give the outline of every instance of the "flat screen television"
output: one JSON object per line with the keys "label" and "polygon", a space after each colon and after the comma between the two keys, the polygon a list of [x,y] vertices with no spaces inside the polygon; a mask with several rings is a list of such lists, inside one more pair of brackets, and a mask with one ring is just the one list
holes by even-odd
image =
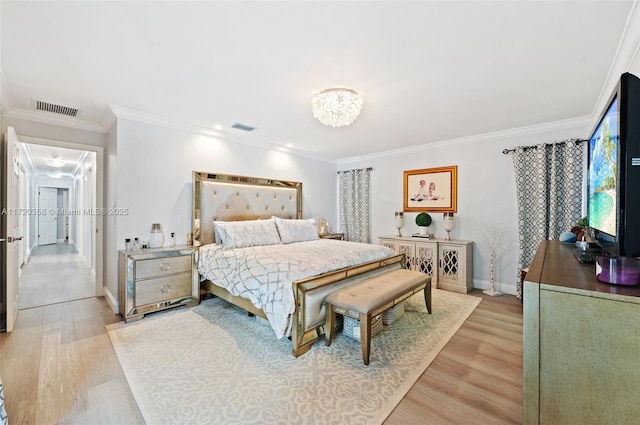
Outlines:
{"label": "flat screen television", "polygon": [[608,103],[591,135],[588,148],[587,199],[587,215],[590,232],[606,254],[613,256],[640,257],[640,78],[626,72],[621,77]]}

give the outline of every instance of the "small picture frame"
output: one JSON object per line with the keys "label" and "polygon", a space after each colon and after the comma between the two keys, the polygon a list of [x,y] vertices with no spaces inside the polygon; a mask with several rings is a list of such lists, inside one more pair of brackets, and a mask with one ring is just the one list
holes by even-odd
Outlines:
{"label": "small picture frame", "polygon": [[446,212],[457,213],[457,166],[442,167],[404,171],[404,198],[403,202],[404,212]]}

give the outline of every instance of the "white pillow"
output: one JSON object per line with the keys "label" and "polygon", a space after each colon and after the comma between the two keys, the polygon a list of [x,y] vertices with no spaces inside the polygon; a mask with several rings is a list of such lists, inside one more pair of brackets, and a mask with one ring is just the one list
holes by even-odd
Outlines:
{"label": "white pillow", "polygon": [[250,220],[246,221],[236,221],[230,222],[218,221],[214,221],[216,236],[216,243],[220,244],[225,248],[241,248],[245,247],[273,245],[280,244],[280,240],[279,235],[273,220]]}
{"label": "white pillow", "polygon": [[319,239],[315,223],[315,219],[283,219],[274,216],[272,218],[276,225],[281,241],[285,244]]}

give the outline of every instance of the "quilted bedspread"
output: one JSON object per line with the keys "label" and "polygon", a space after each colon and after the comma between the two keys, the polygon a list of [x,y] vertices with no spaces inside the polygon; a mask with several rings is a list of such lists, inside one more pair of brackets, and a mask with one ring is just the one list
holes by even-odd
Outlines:
{"label": "quilted bedspread", "polygon": [[295,309],[295,305],[292,282],[331,271],[372,261],[394,255],[393,249],[377,245],[326,239],[317,240],[275,245],[228,249],[224,249],[221,245],[211,244],[200,247],[198,269],[202,277],[226,289],[233,295],[242,297],[251,301],[253,305],[264,311],[278,339],[290,333],[292,315]]}

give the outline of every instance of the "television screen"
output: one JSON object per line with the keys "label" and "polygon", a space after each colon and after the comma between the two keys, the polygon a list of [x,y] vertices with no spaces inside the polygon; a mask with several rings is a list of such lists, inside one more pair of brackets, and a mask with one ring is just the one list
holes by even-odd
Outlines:
{"label": "television screen", "polygon": [[618,98],[615,96],[609,107],[590,138],[589,147],[588,192],[588,219],[590,227],[613,237],[617,237],[617,205],[618,169],[619,129]]}

